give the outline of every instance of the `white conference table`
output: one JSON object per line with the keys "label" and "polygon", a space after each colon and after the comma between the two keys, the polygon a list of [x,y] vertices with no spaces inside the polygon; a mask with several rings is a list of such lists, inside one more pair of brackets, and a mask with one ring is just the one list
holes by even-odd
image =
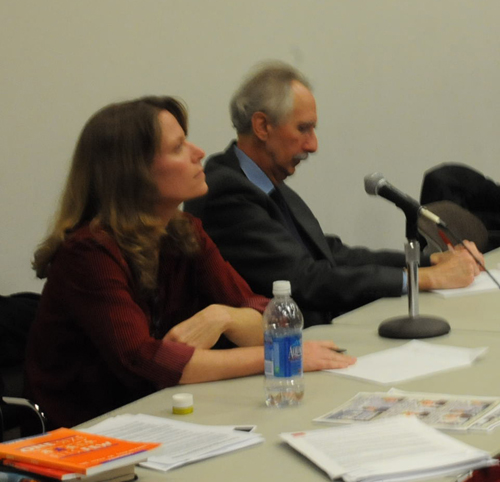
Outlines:
{"label": "white conference table", "polygon": [[[211,425],[233,425],[252,424],[257,425],[257,431],[265,436],[265,442],[256,446],[202,461],[164,473],[141,468],[136,468],[141,481],[221,481],[262,482],[282,480],[291,481],[328,481],[328,475],[279,440],[279,434],[283,432],[323,428],[329,425],[315,423],[311,420],[337,407],[360,391],[387,391],[389,387],[343,377],[327,372],[305,373],[306,392],[302,405],[283,409],[269,408],[264,405],[263,376],[255,376],[232,380],[168,388],[137,401],[84,424],[88,426],[110,416],[126,413],[143,413],[190,422]],[[441,393],[500,396],[500,386],[497,373],[500,366],[500,334],[455,329],[450,334],[427,341],[434,343],[468,347],[489,346],[489,353],[469,368],[438,374],[396,385],[401,390]],[[339,346],[347,347],[350,353],[358,356],[402,344],[407,341],[379,338],[375,329],[368,325],[345,324],[320,326],[305,330],[304,339],[334,339]],[[500,448],[500,429],[490,434],[476,434],[456,435],[460,440],[495,454]],[[187,415],[173,415],[171,409],[171,398],[173,393],[190,392],[194,397],[194,413]],[[356,320],[356,312],[352,312],[351,319]]]}
{"label": "white conference table", "polygon": [[[474,294],[457,297],[444,298],[434,293],[418,293],[418,299],[419,311],[420,315],[428,315],[443,318],[450,324],[452,330],[456,329],[488,331],[500,333],[500,288],[499,290],[478,294]],[[345,324],[354,325],[361,325],[375,329],[382,322],[392,317],[407,316],[409,312],[407,296],[399,298],[383,298],[359,308],[354,311],[338,317],[334,321],[335,325]],[[500,260],[500,248],[485,255],[486,266],[491,269],[496,268]]]}
{"label": "white conference table", "polygon": [[[313,419],[339,406],[359,392],[366,391],[387,391],[390,387],[348,378],[325,372],[305,373],[306,393],[301,406],[283,409],[269,408],[264,405],[263,375],[231,380],[167,388],[81,425],[88,426],[108,417],[125,413],[143,413],[190,422],[211,425],[257,425],[257,431],[265,437],[265,442],[256,446],[195,463],[163,473],[137,467],[139,481],[209,481],[273,482],[280,480],[294,482],[330,480],[325,473],[281,441],[279,434],[284,432],[322,428],[330,425],[314,423]],[[468,368],[437,374],[395,385],[399,389],[410,391],[486,396],[500,396],[500,291],[447,299],[425,292],[419,296],[420,313],[443,317],[451,324],[451,332],[444,336],[425,340],[431,343],[468,347],[490,347],[487,355]],[[332,325],[316,326],[304,331],[304,339],[333,339],[339,346],[346,347],[351,355],[360,356],[403,344],[408,340],[381,339],[377,333],[379,323],[393,316],[408,315],[408,300],[404,297],[399,299],[382,299],[337,318]],[[457,438],[494,454],[500,452],[500,428],[489,434],[452,434]],[[172,415],[171,396],[180,392],[191,392],[194,397],[194,413],[187,415]],[[495,267],[500,258],[500,249],[486,256],[487,267]]]}
{"label": "white conference table", "polygon": [[[500,288],[498,291],[464,296],[459,298],[443,298],[433,293],[419,293],[419,315],[428,315],[443,318],[449,323],[452,330],[456,329],[500,333]],[[393,317],[408,316],[409,311],[407,297],[382,299],[359,308],[353,312],[340,316],[333,321],[336,326],[347,324],[364,326],[368,328],[375,328],[382,322]]]}

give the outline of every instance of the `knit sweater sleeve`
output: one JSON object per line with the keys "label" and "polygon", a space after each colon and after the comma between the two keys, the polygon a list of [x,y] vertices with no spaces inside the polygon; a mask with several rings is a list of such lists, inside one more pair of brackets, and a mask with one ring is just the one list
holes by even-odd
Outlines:
{"label": "knit sweater sleeve", "polygon": [[57,261],[51,269],[50,278],[58,279],[63,295],[60,299],[64,304],[72,320],[79,326],[111,368],[115,375],[126,383],[128,379],[139,377],[150,381],[158,388],[173,386],[179,382],[183,370],[193,354],[194,348],[180,343],[155,339],[150,335],[148,315],[137,301],[128,267],[114,241],[98,242],[94,239],[88,238],[71,241],[58,255]]}

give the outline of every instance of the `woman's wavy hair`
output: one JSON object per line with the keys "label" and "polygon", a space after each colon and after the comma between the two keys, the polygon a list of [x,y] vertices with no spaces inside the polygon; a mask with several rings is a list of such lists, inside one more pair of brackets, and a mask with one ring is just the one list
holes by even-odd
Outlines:
{"label": "woman's wavy hair", "polygon": [[158,115],[163,110],[169,111],[177,120],[187,136],[187,110],[181,102],[171,97],[156,97],[150,96],[127,102],[111,104],[101,109],[89,119],[82,131],[76,146],[69,175],[51,231],[35,252],[33,266],[38,278],[45,278],[49,272],[51,262],[56,252],[67,236],[80,226],[89,223],[92,229],[103,229],[115,239],[128,262],[141,292],[150,292],[156,288],[160,243],[166,242],[171,249],[190,255],[198,252],[198,240],[189,220],[180,211],[166,227],[155,211],[159,194],[150,170],[161,143],[161,132]]}

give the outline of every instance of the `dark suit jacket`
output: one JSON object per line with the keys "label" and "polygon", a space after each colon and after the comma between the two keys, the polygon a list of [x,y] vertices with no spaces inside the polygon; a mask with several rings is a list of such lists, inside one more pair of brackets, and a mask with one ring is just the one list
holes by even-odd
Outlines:
{"label": "dark suit jacket", "polygon": [[307,245],[307,249],[291,235],[281,211],[276,203],[265,193],[248,180],[241,169],[232,144],[225,152],[211,157],[206,163],[205,170],[209,191],[205,196],[185,203],[184,209],[201,219],[206,230],[218,246],[222,254],[247,281],[255,292],[271,297],[273,281],[281,279],[290,280],[292,288],[292,295],[303,312],[306,326],[329,323],[333,317],[380,297],[400,296],[402,291],[402,268],[405,264],[404,253],[394,251],[373,251],[363,248],[349,248],[337,236],[325,236],[316,218],[302,199],[291,189],[283,183],[278,187],[285,199],[297,226]]}

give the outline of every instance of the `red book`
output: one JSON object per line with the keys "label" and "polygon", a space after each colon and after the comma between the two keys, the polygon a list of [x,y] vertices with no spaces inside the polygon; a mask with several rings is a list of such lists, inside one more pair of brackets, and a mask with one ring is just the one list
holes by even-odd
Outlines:
{"label": "red book", "polygon": [[125,466],[132,466],[147,459],[149,451],[161,445],[154,443],[132,442],[65,428],[61,428],[35,437],[25,438],[6,443],[0,444],[0,458],[10,459],[21,462],[25,462],[45,467],[64,470],[68,472],[89,475],[97,474]]}
{"label": "red book", "polygon": [[[59,469],[55,469],[26,462],[21,462],[10,459],[3,459],[3,466],[10,467],[31,475],[43,476],[43,480],[50,478],[56,480],[78,482],[127,482],[136,480],[135,470],[135,466],[125,466],[114,469],[98,474],[88,476],[83,474],[70,472]],[[0,467],[0,476],[2,472]]]}
{"label": "red book", "polygon": [[3,459],[3,466],[12,467],[16,469],[32,475],[42,475],[44,479],[49,478],[56,480],[78,482],[127,482],[136,480],[135,469],[134,465],[116,468],[102,473],[89,476],[79,473],[75,473],[34,464],[26,462],[21,462],[10,459]]}
{"label": "red book", "polygon": [[2,461],[4,466],[9,466],[23,471],[30,472],[59,480],[73,480],[78,478],[85,477],[83,474],[78,474],[65,470],[52,468],[26,462],[22,462],[15,460],[9,459],[5,459]]}

